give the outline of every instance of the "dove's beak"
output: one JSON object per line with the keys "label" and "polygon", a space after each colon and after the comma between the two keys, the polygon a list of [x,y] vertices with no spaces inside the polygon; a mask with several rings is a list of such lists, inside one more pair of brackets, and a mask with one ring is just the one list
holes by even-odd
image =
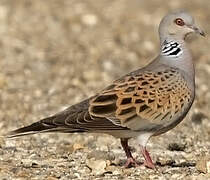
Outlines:
{"label": "dove's beak", "polygon": [[200,28],[196,26],[195,26],[190,27],[193,29],[195,33],[199,34],[204,37],[205,37],[205,35],[204,31],[200,29]]}

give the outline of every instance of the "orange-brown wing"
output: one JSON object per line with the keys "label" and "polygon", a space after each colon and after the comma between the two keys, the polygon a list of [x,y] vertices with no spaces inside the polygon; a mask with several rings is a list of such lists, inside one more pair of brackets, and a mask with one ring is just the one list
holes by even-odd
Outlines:
{"label": "orange-brown wing", "polygon": [[[56,131],[69,132],[102,131],[119,130],[128,130],[128,128],[135,130],[154,130],[156,134],[164,132],[177,124],[177,119],[174,117],[178,117],[184,111],[186,112],[191,103],[191,92],[187,85],[187,84],[179,72],[174,69],[169,69],[165,71],[153,72],[148,71],[141,73],[134,73],[126,76],[116,81],[110,86],[97,95],[72,106],[61,112],[50,117],[41,120],[30,125],[11,132],[7,137],[13,137],[40,132],[52,132]],[[174,123],[172,118],[176,119]]]}
{"label": "orange-brown wing", "polygon": [[135,124],[141,124],[141,121],[146,121],[152,124],[159,124],[163,121],[170,121],[174,116],[183,111],[190,101],[191,93],[190,89],[188,87],[186,82],[180,73],[175,69],[170,68],[170,69],[164,71],[156,72],[150,72],[148,71],[141,73],[133,75],[128,75],[123,78],[116,81],[115,82],[89,101],[89,114],[93,117],[104,117],[108,119],[114,123],[114,124],[119,125],[133,129],[135,129]]}

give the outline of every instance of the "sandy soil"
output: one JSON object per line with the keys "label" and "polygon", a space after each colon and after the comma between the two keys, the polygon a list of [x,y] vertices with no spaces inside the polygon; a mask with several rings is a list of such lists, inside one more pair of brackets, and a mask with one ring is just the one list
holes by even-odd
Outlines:
{"label": "sandy soil", "polygon": [[[16,128],[29,124],[49,115],[53,114],[95,93],[120,76],[146,64],[157,55],[159,47],[159,40],[157,34],[157,29],[161,18],[169,11],[175,9],[186,9],[194,15],[199,24],[207,33],[206,39],[195,36],[188,38],[189,45],[193,53],[196,70],[196,100],[189,114],[181,124],[169,132],[153,139],[148,144],[148,148],[157,167],[156,171],[140,167],[136,168],[124,169],[125,155],[120,146],[119,140],[107,135],[81,134],[46,134],[30,136],[11,140],[0,138],[0,179],[44,179],[53,180],[60,179],[64,180],[69,179],[174,179],[206,179],[210,178],[205,166],[209,159],[210,149],[210,80],[210,40],[208,35],[210,31],[210,0],[175,1],[163,0],[72,0],[0,0],[0,112],[0,135]],[[134,147],[133,152],[139,162],[144,161],[135,140],[131,140],[130,144]]]}

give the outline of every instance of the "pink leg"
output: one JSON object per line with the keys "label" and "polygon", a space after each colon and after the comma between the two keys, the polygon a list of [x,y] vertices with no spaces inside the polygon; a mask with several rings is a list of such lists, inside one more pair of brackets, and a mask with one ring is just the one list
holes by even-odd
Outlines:
{"label": "pink leg", "polygon": [[133,167],[135,167],[139,166],[138,165],[136,161],[133,157],[131,153],[130,148],[128,145],[128,139],[126,138],[121,138],[120,141],[121,139],[121,144],[126,154],[127,158],[127,160],[124,166],[127,168],[135,166]]}
{"label": "pink leg", "polygon": [[155,169],[155,167],[154,163],[153,163],[149,153],[146,149],[146,147],[141,146],[141,150],[142,154],[143,155],[145,160],[143,165],[149,168],[154,169]]}

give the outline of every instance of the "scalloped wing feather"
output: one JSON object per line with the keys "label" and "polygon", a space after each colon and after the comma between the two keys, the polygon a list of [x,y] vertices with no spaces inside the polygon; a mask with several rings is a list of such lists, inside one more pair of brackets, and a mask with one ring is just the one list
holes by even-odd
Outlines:
{"label": "scalloped wing feather", "polygon": [[173,68],[168,69],[163,71],[153,72],[147,71],[134,75],[130,74],[116,81],[110,86],[105,89],[98,95],[93,98],[89,101],[89,112],[92,118],[97,117],[106,118],[112,121],[114,124],[133,129],[141,128],[142,124],[145,124],[145,120],[147,125],[152,124],[161,124],[164,122],[169,121],[180,113],[184,111],[186,106],[189,105],[191,97],[191,92],[187,85],[187,83],[182,76],[179,71]]}
{"label": "scalloped wing feather", "polygon": [[99,94],[74,105],[59,113],[23,128],[18,129],[9,133],[8,137],[14,137],[41,132],[52,132],[56,131],[69,132],[84,132],[88,131],[95,132],[99,131],[108,132],[112,134],[116,132],[120,133],[121,130],[125,130],[130,132],[129,129],[133,130],[157,131],[159,128],[159,133],[165,131],[163,126],[166,126],[166,130],[173,126],[179,122],[177,120],[183,111],[187,112],[188,108],[191,103],[191,92],[181,74],[175,69],[171,68],[164,71],[154,72],[146,71],[128,75],[116,81],[111,85],[105,89]]}

